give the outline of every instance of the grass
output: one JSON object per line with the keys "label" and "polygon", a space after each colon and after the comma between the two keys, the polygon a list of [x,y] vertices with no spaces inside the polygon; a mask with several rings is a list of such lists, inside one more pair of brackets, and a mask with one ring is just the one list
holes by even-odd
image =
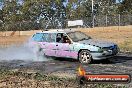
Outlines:
{"label": "grass", "polygon": [[132,39],[128,39],[130,40],[126,40],[121,44],[119,44],[119,47],[123,50],[121,51],[128,52],[132,53]]}
{"label": "grass", "polygon": [[60,78],[56,76],[49,75],[40,73],[39,72],[33,73],[24,72],[20,71],[13,71],[5,69],[0,69],[0,86],[1,88],[5,87],[9,87],[13,88],[14,87],[20,87],[20,86],[31,88],[42,87],[46,87],[48,86],[50,88],[54,88],[58,87],[63,88],[77,88],[79,87],[84,88],[88,88],[86,87],[91,88],[128,88],[124,86],[116,86],[112,84],[90,84],[80,85],[77,83],[77,79],[72,79]]}
{"label": "grass", "polygon": [[4,69],[0,69],[0,80],[3,79],[8,76],[12,74],[9,70]]}
{"label": "grass", "polygon": [[15,44],[20,44],[28,40],[29,36],[12,36],[2,37],[1,35],[0,40],[0,45],[5,45],[3,44],[7,45],[6,44],[8,45]]}

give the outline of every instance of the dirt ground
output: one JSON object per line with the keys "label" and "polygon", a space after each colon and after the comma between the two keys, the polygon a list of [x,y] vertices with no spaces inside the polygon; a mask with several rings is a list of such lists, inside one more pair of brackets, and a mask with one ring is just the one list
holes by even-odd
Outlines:
{"label": "dirt ground", "polygon": [[[7,74],[7,75],[0,79],[0,88],[103,88],[101,87],[106,88],[122,88],[121,86],[117,87],[115,85],[111,84],[89,84],[79,85],[77,79],[76,81],[76,77],[75,79],[70,79],[58,78],[54,76],[43,75],[40,73],[26,73],[21,71],[17,72],[13,71],[8,71],[4,70],[4,73],[1,69],[0,73],[2,71],[3,73],[1,74],[5,73]],[[1,75],[0,76],[1,78]]]}

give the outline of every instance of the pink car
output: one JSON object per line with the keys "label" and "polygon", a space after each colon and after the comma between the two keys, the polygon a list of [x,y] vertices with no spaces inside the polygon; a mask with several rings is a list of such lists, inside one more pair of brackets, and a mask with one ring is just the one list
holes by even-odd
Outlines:
{"label": "pink car", "polygon": [[62,57],[67,58],[80,59],[78,60],[82,63],[89,63],[93,60],[97,60],[106,59],[114,56],[118,53],[119,49],[117,45],[116,44],[104,41],[95,40],[83,33],[79,31],[71,31],[55,30],[51,30],[53,31],[49,31],[39,32],[34,34],[31,39],[32,43],[32,46],[38,47],[37,50],[37,52],[41,52],[40,51],[46,56]]}

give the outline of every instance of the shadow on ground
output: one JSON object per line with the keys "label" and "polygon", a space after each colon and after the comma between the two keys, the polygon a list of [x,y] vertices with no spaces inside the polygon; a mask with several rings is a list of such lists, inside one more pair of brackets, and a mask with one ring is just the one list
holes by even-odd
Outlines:
{"label": "shadow on ground", "polygon": [[[122,54],[123,55],[119,55],[112,58],[101,60],[96,60],[92,61],[91,65],[92,64],[117,64],[118,63],[119,64],[124,63],[128,64],[126,63],[131,64],[132,64],[132,55],[128,55]],[[79,61],[71,58],[53,58],[53,60],[60,61],[69,62],[67,63],[72,62],[79,63]]]}

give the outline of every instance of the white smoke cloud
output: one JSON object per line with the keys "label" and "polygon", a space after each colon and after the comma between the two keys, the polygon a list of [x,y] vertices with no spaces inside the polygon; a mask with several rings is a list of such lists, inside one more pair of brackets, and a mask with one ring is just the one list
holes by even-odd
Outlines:
{"label": "white smoke cloud", "polygon": [[31,61],[46,61],[50,59],[45,58],[43,55],[39,54],[39,56],[36,52],[35,54],[32,49],[27,46],[25,46],[26,44],[25,45],[21,45],[19,46],[13,45],[7,48],[0,48],[0,61],[5,60],[16,60]]}

